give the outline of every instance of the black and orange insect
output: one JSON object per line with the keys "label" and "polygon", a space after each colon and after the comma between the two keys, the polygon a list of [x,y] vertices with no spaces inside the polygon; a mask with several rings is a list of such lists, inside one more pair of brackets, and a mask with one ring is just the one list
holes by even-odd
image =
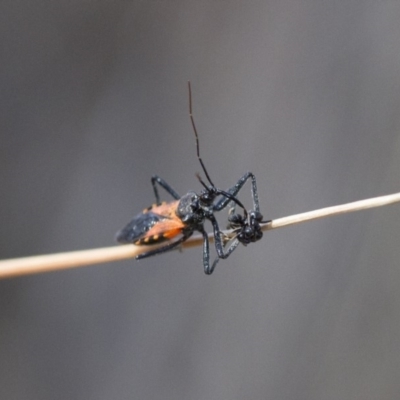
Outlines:
{"label": "black and orange insect", "polygon": [[[195,230],[203,235],[203,266],[206,274],[211,274],[220,258],[225,259],[233,252],[239,243],[247,244],[261,239],[262,235],[260,223],[268,221],[262,221],[262,216],[259,209],[256,181],[254,175],[250,172],[246,173],[235,185],[226,191],[217,188],[212,181],[200,155],[198,134],[194,121],[192,110],[191,86],[189,81],[188,85],[189,93],[189,113],[196,141],[197,156],[209,184],[206,184],[198,174],[197,177],[204,188],[199,194],[191,191],[181,197],[161,178],[155,175],[151,179],[156,201],[153,205],[147,208],[117,233],[117,241],[121,243],[132,243],[136,245],[148,245],[165,242],[165,246],[140,254],[135,259],[140,259],[158,254],[174,249],[189,238]],[[214,213],[223,210],[229,204],[233,204],[228,221],[229,227],[233,229],[234,237],[226,240],[219,228]],[[254,206],[254,211],[248,212],[236,196],[250,177],[252,181],[252,194]],[[217,257],[210,266],[210,255],[208,235],[204,228],[204,223],[206,219],[210,221],[213,227]],[[170,202],[160,202],[157,184],[169,193],[175,200]],[[235,213],[236,205],[243,210],[243,215]],[[223,248],[231,241],[227,251]]]}

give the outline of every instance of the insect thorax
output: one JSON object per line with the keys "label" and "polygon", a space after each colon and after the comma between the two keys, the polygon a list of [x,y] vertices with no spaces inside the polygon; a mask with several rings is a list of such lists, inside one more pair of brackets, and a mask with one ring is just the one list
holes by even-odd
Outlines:
{"label": "insect thorax", "polygon": [[198,195],[194,192],[189,192],[181,198],[179,202],[177,207],[176,214],[184,223],[189,224],[198,224],[203,222],[205,218],[203,209],[200,204],[200,199]]}

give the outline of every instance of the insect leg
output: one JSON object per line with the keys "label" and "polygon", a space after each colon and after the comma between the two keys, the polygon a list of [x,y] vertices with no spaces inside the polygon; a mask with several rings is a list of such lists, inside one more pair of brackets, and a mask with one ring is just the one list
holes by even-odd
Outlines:
{"label": "insect leg", "polygon": [[161,204],[160,203],[160,200],[157,187],[156,184],[157,183],[172,196],[172,197],[177,200],[181,198],[180,197],[168,183],[158,176],[154,175],[151,179],[152,185],[153,187],[157,205]]}
{"label": "insect leg", "polygon": [[225,259],[234,251],[238,244],[239,243],[235,244],[236,240],[233,242],[226,252],[224,251],[224,247],[222,237],[222,232],[220,231],[218,223],[214,215],[209,215],[208,218],[211,222],[213,226],[214,235],[214,239],[217,253],[219,258]]}
{"label": "insect leg", "polygon": [[[235,239],[230,246],[225,254],[227,256],[224,258],[227,258],[236,248],[239,244],[240,243],[238,239]],[[217,256],[213,263],[213,264],[209,272],[210,275],[214,270],[216,266],[220,259],[221,258]]]}
{"label": "insect leg", "polygon": [[[226,192],[236,196],[250,177],[252,181],[252,189],[251,187],[252,193],[253,205],[255,212],[259,212],[260,207],[259,206],[258,192],[257,190],[256,179],[253,173],[247,172],[243,177],[239,179],[237,183]],[[214,211],[219,211],[225,208],[231,200],[227,197],[223,197],[213,207]]]}
{"label": "insect leg", "polygon": [[213,271],[215,267],[216,263],[216,261],[215,260],[211,268],[210,267],[210,263],[209,258],[210,260],[209,242],[208,235],[206,231],[204,229],[202,225],[197,229],[202,233],[203,237],[203,265],[205,274],[210,275]]}
{"label": "insect leg", "polygon": [[192,235],[193,231],[192,231],[185,234],[178,240],[160,248],[143,253],[135,257],[135,259],[139,260],[145,258],[158,254],[169,251],[173,249],[183,242],[185,241]]}

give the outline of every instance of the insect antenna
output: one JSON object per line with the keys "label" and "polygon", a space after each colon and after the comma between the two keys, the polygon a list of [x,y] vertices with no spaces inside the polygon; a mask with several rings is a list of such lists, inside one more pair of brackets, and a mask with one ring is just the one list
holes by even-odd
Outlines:
{"label": "insect antenna", "polygon": [[196,176],[199,181],[205,189],[209,191],[209,187],[206,184],[202,179],[199,173],[196,173]]}
{"label": "insect antenna", "polygon": [[[196,142],[197,157],[201,165],[206,177],[214,191],[220,195],[224,196],[229,199],[243,209],[244,215],[246,219],[248,214],[244,206],[236,197],[229,193],[220,189],[217,189],[210,177],[206,168],[200,155],[199,139],[196,127],[194,120],[192,109],[192,99],[191,84],[188,80],[189,102],[189,114],[195,136]],[[196,173],[196,175],[200,182],[208,192],[210,189],[202,179],[200,175]]]}
{"label": "insect antenna", "polygon": [[[196,141],[197,157],[200,163],[205,174],[207,179],[211,185],[211,186],[215,188],[215,186],[210,177],[207,171],[202,159],[200,155],[199,140],[197,130],[195,124],[193,115],[192,110],[192,100],[191,85],[190,81],[188,81],[189,101],[189,114],[195,136]],[[198,174],[198,177],[203,186],[205,186],[207,190],[208,188],[201,179]]]}

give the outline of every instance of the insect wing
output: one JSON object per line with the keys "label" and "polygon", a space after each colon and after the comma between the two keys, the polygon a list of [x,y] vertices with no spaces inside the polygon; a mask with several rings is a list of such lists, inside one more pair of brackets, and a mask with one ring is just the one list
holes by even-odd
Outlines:
{"label": "insect wing", "polygon": [[164,217],[161,216],[152,212],[148,212],[146,213],[142,213],[138,215],[122,229],[116,234],[116,240],[120,243],[124,244],[133,243],[145,236],[148,231],[156,224],[161,221]]}

